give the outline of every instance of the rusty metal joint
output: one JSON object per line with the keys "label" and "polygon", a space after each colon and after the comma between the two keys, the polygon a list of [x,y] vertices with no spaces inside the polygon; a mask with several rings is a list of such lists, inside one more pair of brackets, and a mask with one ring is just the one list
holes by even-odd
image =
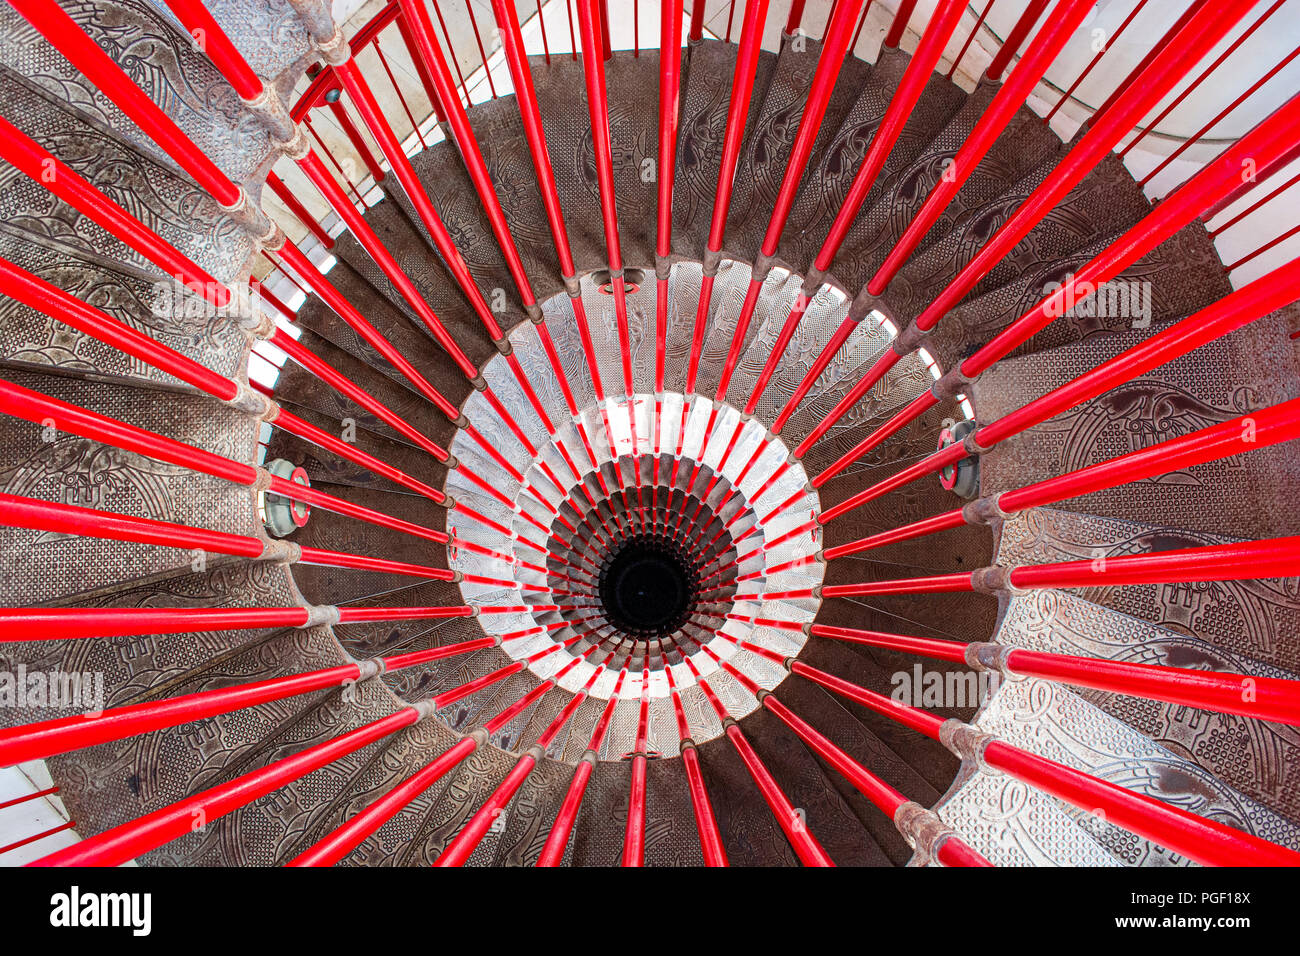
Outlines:
{"label": "rusty metal joint", "polygon": [[999,502],[1002,492],[982,497],[966,503],[961,510],[963,521],[970,525],[989,525],[997,521],[1006,520],[1011,515],[1000,507]]}
{"label": "rusty metal joint", "polygon": [[985,767],[984,752],[987,746],[998,738],[956,718],[949,718],[940,725],[939,740],[946,748],[964,761],[968,761],[981,769]]}

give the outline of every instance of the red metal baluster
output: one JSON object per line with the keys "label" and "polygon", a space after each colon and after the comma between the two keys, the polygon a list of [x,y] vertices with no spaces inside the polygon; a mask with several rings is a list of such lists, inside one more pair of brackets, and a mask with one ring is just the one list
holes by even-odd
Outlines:
{"label": "red metal baluster", "polygon": [[368,144],[346,110],[341,100],[336,100],[328,103],[332,114],[342,129],[354,149],[360,156],[364,165],[376,184],[383,182],[385,178],[385,173],[371,151]]}
{"label": "red metal baluster", "polygon": [[769,223],[763,239],[743,305],[734,327],[732,343],[722,369],[715,399],[724,403],[731,378],[740,357],[762,284],[766,279],[794,202],[838,76],[847,55],[854,22],[861,6],[861,0],[845,0],[836,5],[826,30],[826,39],[816,68]]}
{"label": "red metal baluster", "polygon": [[1015,24],[1001,47],[995,55],[984,75],[992,80],[999,80],[1003,72],[1018,51],[1021,45],[1048,5],[1048,0],[1031,0]]}
{"label": "red metal baluster", "polygon": [[[1025,588],[1111,587],[1137,584],[1254,579],[1292,576],[1300,572],[1300,535],[1242,543],[1173,550],[1133,556],[1016,567],[1004,574],[1010,586]],[[976,576],[965,572],[921,577],[824,586],[820,593],[826,598],[889,594],[941,593],[975,591]]]}
{"label": "red metal baluster", "polygon": [[625,867],[639,867],[644,865],[646,790],[649,708],[649,690],[648,649],[643,656],[638,722],[634,749],[631,761],[631,785],[628,815],[625,830],[625,839],[621,865]]}
{"label": "red metal baluster", "polygon": [[702,856],[706,866],[727,866],[728,862],[724,846],[704,781],[697,746],[692,739],[679,692],[675,684],[672,667],[666,664],[664,668],[671,694],[680,742],[680,751],[687,779],[700,840]]}
{"label": "red metal baluster", "polygon": [[561,862],[602,742],[627,674],[626,666],[621,669],[612,692],[590,738],[587,749],[575,770],[572,780],[536,865],[540,867],[558,866]]}
{"label": "red metal baluster", "polygon": [[[784,723],[816,753],[839,771],[862,794],[893,821],[901,807],[908,803],[905,796],[849,756],[773,696],[766,695],[762,705]],[[969,866],[992,866],[987,860],[954,835],[947,835],[926,851],[946,865]]]}
{"label": "red metal baluster", "polygon": [[[198,150],[177,124],[140,89],[123,70],[54,0],[14,0],[12,6],[86,77],[115,103],[186,172],[213,195],[222,206],[231,209],[240,204],[243,193],[208,157]],[[213,56],[220,56],[223,51],[219,43],[209,38]],[[231,82],[247,89],[246,77],[232,75]],[[206,22],[214,22],[209,15]]]}
{"label": "red metal baluster", "polygon": [[1055,105],[1041,120],[1046,125],[1080,85],[1109,50],[1114,42],[1120,39],[1126,29],[1146,4],[1146,0],[1138,0],[1134,7],[1113,34],[1106,38],[1101,50],[1088,62],[1070,87],[1066,89]]}
{"label": "red metal baluster", "polygon": [[995,668],[1011,675],[1045,679],[1197,708],[1295,725],[1300,723],[1300,682],[1230,673],[1215,673],[1198,670],[1008,648],[995,644],[968,643],[866,630],[815,625],[810,629],[813,636],[873,647],[879,647],[970,666]]}
{"label": "red metal baluster", "polygon": [[338,174],[343,180],[355,198],[354,202],[364,208],[368,208],[368,204],[360,192],[357,186],[347,174],[337,159],[316,130],[310,118],[308,117],[303,119],[303,124],[320,149],[329,160]]}
{"label": "red metal baluster", "polygon": [[1261,26],[1281,7],[1285,0],[1275,0],[1274,4],[1259,17],[1240,35],[1204,70],[1158,114],[1140,130],[1132,140],[1120,150],[1120,155],[1124,156],[1147,135],[1191,93],[1230,56]]}
{"label": "red metal baluster", "polygon": [[[1190,20],[1185,30],[1158,55],[1136,83],[1132,84],[1105,115],[1097,115],[1088,131],[1025,203],[1021,204],[931,304],[913,321],[914,330],[928,332],[1051,210],[1172,87],[1189,66],[1206,53],[1244,14],[1253,0],[1227,0],[1222,4],[1208,7]],[[806,438],[796,453],[801,454],[821,437],[899,361],[907,348],[898,344],[912,338],[905,334],[885,353]]]}
{"label": "red metal baluster", "polygon": [[[766,20],[768,0],[752,0],[745,9],[740,46],[732,82],[719,174],[707,244],[704,254],[704,272],[687,370],[686,391],[688,395],[694,392],[713,286],[721,255],[727,216],[760,55],[763,29]],[[683,405],[683,424],[688,412]]]}
{"label": "red metal baluster", "polygon": [[1088,0],[1066,0],[1054,10],[1053,15],[1035,37],[954,157],[945,176],[934,187],[921,208],[868,284],[870,294],[879,296],[976,168],[1027,98],[1093,6]]}
{"label": "red metal baluster", "polygon": [[1262,168],[1274,168],[1300,145],[1300,96],[1296,96],[1166,198],[1158,207],[1068,278],[1060,290],[1049,295],[969,357],[952,372],[812,479],[817,488],[941,401],[941,396],[954,391],[972,380],[1072,308],[1083,296],[1080,290],[1097,289],[1197,217],[1207,218],[1239,185],[1243,162],[1256,162]]}
{"label": "red metal baluster", "polygon": [[[799,298],[785,324],[751,398],[750,405],[756,407],[759,396],[775,371],[807,304],[828,270],[879,175],[965,9],[964,0],[942,0],[941,7],[930,21],[877,129],[841,207],[810,269]],[[776,419],[772,432],[779,433],[834,355],[856,326],[856,317],[842,324]],[[904,5],[896,16],[891,34],[901,32],[906,23]]]}
{"label": "red metal baluster", "polygon": [[[801,862],[806,866],[835,866],[816,839],[807,829],[801,817],[763,763],[736,722],[706,680],[699,680],[699,685],[722,723],[726,734]],[[726,662],[719,661],[720,666],[748,688],[752,694],[760,690],[753,681]],[[699,679],[698,671],[688,657],[687,664]],[[709,648],[704,645],[703,650],[708,654]]]}
{"label": "red metal baluster", "polygon": [[124,209],[6,120],[0,116],[0,157],[65,202],[72,206],[156,265],[168,275],[176,277],[188,288],[216,306],[226,306],[231,298],[230,290],[143,224]]}
{"label": "red metal baluster", "polygon": [[978,34],[995,0],[988,0],[978,18],[965,42],[954,59],[946,76],[951,79],[972,42]]}
{"label": "red metal baluster", "polygon": [[267,183],[275,195],[326,249],[333,249],[334,241],[315,218],[311,215],[294,194],[272,170],[267,172]]}
{"label": "red metal baluster", "polygon": [[[981,758],[990,768],[1007,772],[1025,782],[1089,812],[1103,811],[1110,822],[1199,862],[1209,865],[1298,865],[1299,854],[1227,826],[1197,816],[1153,798],[1134,793],[1058,763],[1042,758],[994,739],[982,747]],[[797,661],[792,662],[791,672],[939,741],[944,719],[855,685]]]}
{"label": "red metal baluster", "polygon": [[1102,462],[1082,469],[983,499],[982,506],[956,509],[824,550],[825,561],[977,522],[979,507],[990,507],[1006,515],[1174,472],[1203,463],[1227,458],[1300,437],[1300,400],[1294,400]]}
{"label": "red metal baluster", "polygon": [[584,70],[597,177],[609,268],[614,295],[626,398],[631,402],[633,395],[633,381],[625,283],[614,190],[612,150],[605,85],[603,59],[595,53],[601,46],[600,0],[578,0],[578,16],[584,60]]}
{"label": "red metal baluster", "polygon": [[1186,139],[1140,181],[1139,185],[1144,186],[1221,121],[1225,117],[1263,86],[1300,54],[1300,47],[1297,47],[1249,87],[1191,136]]}
{"label": "red metal baluster", "polygon": [[420,124],[416,120],[380,46],[377,39],[373,45],[377,57],[398,98],[403,110],[415,133],[422,149],[428,149],[428,144],[420,128]]}
{"label": "red metal baluster", "polygon": [[702,41],[705,11],[705,0],[693,0],[690,22],[690,28],[688,36],[688,42],[693,43]]}
{"label": "red metal baluster", "polygon": [[799,30],[806,1],[807,0],[792,0],[790,11],[784,29],[784,33],[792,36]]}
{"label": "red metal baluster", "polygon": [[337,667],[242,684],[106,710],[97,715],[78,715],[0,730],[0,766],[9,766],[147,733],[361,680],[375,673],[394,671],[494,646],[495,638],[478,638],[429,650],[397,655],[368,662],[346,664]]}
{"label": "red metal baluster", "polygon": [[[434,862],[435,866],[463,866],[497,818],[527,779],[550,745],[582,703],[587,699],[591,687],[604,671],[603,664],[595,668],[580,692],[572,696],[529,751],[520,757],[508,775]],[[546,683],[547,687],[556,685],[559,678],[596,650],[598,646],[594,645],[580,656],[573,659],[555,677]]]}
{"label": "red metal baluster", "polygon": [[472,0],[466,0],[465,6],[474,33],[475,39],[489,86],[492,99],[498,98],[492,78],[487,55],[484,48],[476,17],[474,13]]}

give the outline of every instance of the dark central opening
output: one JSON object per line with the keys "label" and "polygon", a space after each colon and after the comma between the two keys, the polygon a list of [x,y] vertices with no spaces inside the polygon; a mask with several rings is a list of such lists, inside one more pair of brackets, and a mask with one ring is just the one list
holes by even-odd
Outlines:
{"label": "dark central opening", "polygon": [[606,616],[611,623],[630,634],[647,637],[665,636],[678,629],[686,620],[693,604],[699,579],[693,563],[670,541],[658,535],[639,535],[625,541],[610,557],[601,570],[599,589]]}

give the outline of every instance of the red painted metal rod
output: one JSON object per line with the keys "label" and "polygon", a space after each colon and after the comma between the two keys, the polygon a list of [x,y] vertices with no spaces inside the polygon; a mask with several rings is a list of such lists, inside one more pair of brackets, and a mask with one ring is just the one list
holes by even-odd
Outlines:
{"label": "red painted metal rod", "polygon": [[70,820],[56,826],[4,846],[0,846],[0,855],[31,844],[47,837],[72,829],[77,825],[75,821]]}
{"label": "red painted metal rod", "polygon": [[927,26],[920,43],[894,93],[841,207],[814,261],[813,274],[818,275],[827,271],[894,147],[966,8],[966,3],[955,0],[941,0],[940,7]]}
{"label": "red painted metal rod", "polygon": [[1300,226],[1294,226],[1275,237],[1244,256],[1224,266],[1225,270],[1231,272],[1283,242],[1300,233]]}
{"label": "red painted metal rod", "polygon": [[[831,266],[912,113],[966,7],[964,0],[942,0],[942,5],[928,24],[916,51],[909,63],[873,136],[844,201],[813,262],[804,285],[781,330],[745,408],[751,414],[771,379],[811,300],[811,294]],[[783,407],[771,428],[778,435],[844,343],[857,327],[857,320],[850,316],[841,324]]]}
{"label": "red painted metal rod", "polygon": [[194,144],[173,120],[141,90],[122,68],[53,0],[13,0],[11,5],[68,60],[79,73],[85,76],[129,117],[175,162],[224,207],[233,208],[241,203],[242,190],[204,154]]}
{"label": "red painted metal rod", "polygon": [[[265,473],[257,468],[57,400],[0,379],[0,412],[149,457],[247,486],[256,486]],[[439,543],[447,543],[447,534],[390,516],[311,488],[269,475],[269,492]]]}
{"label": "red painted metal rod", "polygon": [[946,75],[949,79],[954,75],[962,59],[979,32],[995,0],[988,0],[978,17],[970,33],[954,59]]}
{"label": "red painted metal rod", "polygon": [[332,249],[335,243],[320,223],[310,213],[297,197],[273,171],[268,171],[266,182],[274,194],[326,249]]}
{"label": "red painted metal rod", "polygon": [[493,8],[520,109],[522,123],[536,174],[535,178],[552,233],[562,275],[567,279],[576,273],[541,119],[540,112],[520,28],[513,4],[506,0],[492,0]]}
{"label": "red painted metal rod", "polygon": [[[1226,0],[1203,8],[1159,55],[1107,112],[1095,115],[1086,133],[1027,200],[1003,224],[912,323],[912,332],[929,332],[963,297],[1009,253],[1056,205],[1173,86],[1189,66],[1206,53],[1244,14],[1254,0]],[[801,456],[873,388],[908,351],[897,344],[911,337],[905,335],[886,351],[796,450]],[[794,404],[787,404],[786,411],[792,413]]]}
{"label": "red painted metal rod", "polygon": [[[493,0],[493,8],[506,61],[510,70],[523,127],[533,164],[536,181],[554,243],[561,274],[570,293],[570,300],[576,316],[580,339],[597,397],[602,399],[604,394],[589,326],[580,294],[575,294],[578,287],[576,272],[537,100],[522,36],[514,7],[508,0]],[[546,325],[543,321],[536,328],[571,414],[577,416],[578,408],[572,389]],[[595,457],[584,425],[578,425],[589,460],[594,467]]]}
{"label": "red painted metal rod", "polygon": [[286,864],[294,867],[331,865],[344,857],[422,793],[466,759],[477,749],[478,739],[469,735],[461,740],[404,782],[391,790],[341,827]]}
{"label": "red painted metal rod", "polygon": [[979,427],[964,443],[950,446],[858,493],[822,514],[823,523],[918,479],[957,462],[974,451],[984,452],[1006,439],[1146,373],[1281,308],[1300,298],[1300,260],[1280,267],[1069,382],[988,425]]}
{"label": "red painted metal rod", "polygon": [[65,504],[0,493],[0,525],[54,533],[158,545],[175,548],[198,549],[214,553],[253,558],[261,557],[265,550],[265,543],[256,537],[203,529],[179,524]]}
{"label": "red painted metal rod", "polygon": [[112,708],[95,715],[78,715],[0,730],[0,768],[119,740],[328,688],[346,685],[381,672],[395,671],[491,647],[497,643],[495,638],[486,637],[361,663],[351,663],[332,668],[208,690],[182,696]]}
{"label": "red painted metal rod", "polygon": [[[1300,854],[1146,796],[1128,790],[1059,763],[1042,758],[998,740],[991,740],[982,749],[982,761],[988,765],[1090,813],[1105,812],[1105,818],[1118,826],[1205,865],[1299,865]],[[938,741],[946,720],[926,711],[909,706],[795,661],[791,666],[792,672]]]}
{"label": "red painted metal rod", "polygon": [[1139,182],[1139,186],[1144,186],[1221,121],[1225,117],[1263,86],[1300,54],[1300,47],[1297,47],[1248,88],[1203,126],[1186,139]]}
{"label": "red painted metal rod", "polygon": [[0,116],[0,157],[57,197],[83,214],[171,276],[179,277],[185,286],[216,305],[225,306],[230,302],[232,294],[229,289],[181,253],[65,164]]}
{"label": "red painted metal rod", "polygon": [[272,345],[284,352],[290,359],[327,384],[342,395],[373,414],[439,461],[445,463],[449,460],[449,453],[369,393],[358,386],[281,329],[277,329],[267,340]]}
{"label": "red painted metal rod", "polygon": [[264,84],[232,42],[201,0],[166,0],[167,5],[190,33],[196,43],[209,57],[243,100],[248,101],[255,100],[263,94]]}
{"label": "red painted metal rod", "polygon": [[670,666],[665,671],[670,690],[679,736],[679,749],[686,775],[700,841],[702,857],[706,866],[721,867],[728,865],[728,859],[704,780],[697,746],[691,738],[690,729],[672,671]]}
{"label": "red painted metal rod", "polygon": [[621,669],[613,692],[610,696],[590,738],[587,749],[576,768],[568,790],[550,830],[536,865],[540,867],[557,867],[562,860],[588,784],[593,771],[598,752],[611,719],[627,674],[626,666]]}
{"label": "red painted metal rod", "polygon": [[1108,822],[1205,865],[1216,866],[1300,866],[1300,854],[1236,829],[1196,815],[994,739],[985,746],[982,756],[987,766],[1008,774],[1042,791],[1089,812],[1103,812]]}
{"label": "red painted metal rod", "polygon": [[1,810],[60,792],[60,787],[54,786],[41,790],[37,791],[15,798],[5,801],[0,802],[0,810]]}
{"label": "red painted metal rod", "polygon": [[[549,688],[549,683],[541,685],[504,710],[471,735],[467,736],[363,810],[349,821],[289,862],[288,866],[330,866],[339,861],[440,779],[486,742],[486,738]],[[437,709],[490,685],[523,668],[523,663],[518,661],[432,699],[433,708]],[[557,649],[553,647],[532,656],[543,657]]]}
{"label": "red painted metal rod", "polygon": [[1048,5],[1048,0],[1031,0],[1015,24],[985,72],[987,78],[996,81],[1000,79],[1002,74]]}
{"label": "red painted metal rod", "polygon": [[466,377],[476,384],[481,382],[478,371],[447,331],[438,317],[362,215],[348,198],[314,152],[310,152],[298,161],[299,167],[344,221],[354,236],[401,295],[411,306],[430,333]]}
{"label": "red painted metal rod", "polygon": [[[0,292],[26,304],[193,386],[222,400],[232,401],[240,395],[239,383],[210,370],[166,345],[159,343],[115,318],[87,304],[45,281],[0,258]],[[418,492],[439,503],[445,500],[444,494],[315,427],[285,410],[274,407],[267,421]],[[398,421],[385,407],[345,380],[321,361],[312,357],[309,361],[322,373],[322,380],[344,383],[350,398],[354,394],[380,417],[392,416],[391,421]],[[288,338],[292,354],[305,356],[311,354],[287,336],[277,332],[279,344]],[[430,442],[423,446],[436,455],[443,450]]]}
{"label": "red painted metal rod", "polygon": [[268,417],[266,421],[287,432],[334,453],[367,469],[375,474],[388,479],[421,495],[438,504],[446,502],[446,495],[441,491],[419,480],[317,427],[278,405],[273,416]]}
{"label": "red painted metal rod", "polygon": [[1192,0],[1178,18],[1156,41],[1146,53],[1138,65],[1129,72],[1098,109],[1085,121],[1084,126],[1090,125],[1093,118],[1104,114],[1122,97],[1144,72],[1183,32],[1187,25],[1207,6],[1215,0]]}
{"label": "red painted metal rod", "polygon": [[834,7],[826,32],[826,39],[813,76],[794,142],[791,148],[768,226],[760,246],[759,255],[740,314],[735,324],[730,350],[725,360],[716,394],[718,403],[725,400],[731,378],[738,363],[755,310],[758,296],[772,259],[777,253],[781,237],[794,203],[834,88],[848,51],[856,17],[861,8],[861,0],[844,0]]}
{"label": "red painted metal rod", "polygon": [[[1209,235],[1213,238],[1253,213],[1283,192],[1300,182],[1300,172],[1289,179],[1275,187],[1262,197],[1222,224],[1209,231]],[[1226,208],[1226,204],[1221,203],[1217,205],[1219,211]],[[1211,218],[1213,213],[1202,218]]]}
{"label": "red painted metal rod", "polygon": [[225,401],[232,401],[240,392],[235,382],[152,338],[5,259],[0,258],[0,294],[20,302],[41,313],[56,319],[148,365],[152,366]]}
{"label": "red painted metal rod", "polygon": [[630,336],[613,173],[613,159],[604,71],[604,58],[598,52],[602,45],[601,0],[577,0],[581,46],[584,52],[583,65],[596,174],[609,269],[613,291],[626,397],[631,400],[634,391]]}
{"label": "red painted metal rod", "polygon": [[[12,127],[10,137],[0,136],[0,144],[6,143],[12,148],[3,155],[39,182],[45,182],[57,196],[72,204],[161,267],[180,277],[190,288],[219,305],[230,302],[231,292],[97,190]],[[301,255],[291,243],[285,243],[284,253],[290,256],[299,274],[320,276],[316,269]],[[429,442],[422,447],[444,460],[445,453]],[[55,174],[51,179],[38,173],[51,168]],[[4,120],[0,118],[0,135],[6,132]],[[393,361],[391,345],[385,355]],[[353,323],[364,336],[366,330]],[[423,439],[407,434],[419,443]],[[443,399],[444,410],[451,408]],[[382,337],[376,333],[367,340]],[[318,279],[318,286],[328,284]],[[179,364],[173,359],[173,366],[179,368]],[[338,302],[330,302],[337,310]]]}
{"label": "red painted metal rod", "polygon": [[[356,125],[340,99],[328,104],[331,113],[347,138],[353,149],[360,157],[364,166],[371,176],[375,184],[383,183],[385,177],[385,173]],[[334,74],[338,75],[338,67]]]}
{"label": "red painted metal rod", "polygon": [[[699,672],[688,656],[687,664],[699,682],[700,687],[723,725],[726,735],[739,756],[801,863],[806,866],[831,867],[835,865],[812,833],[808,831],[804,821],[770,773],[734,719],[706,680],[699,679]],[[701,649],[748,690],[761,698],[763,693],[755,682],[728,662],[720,659],[704,644]]]}
{"label": "red painted metal rod", "polygon": [[117,866],[191,832],[196,818],[210,823],[284,786],[417,722],[425,714],[419,707],[407,707],[388,716],[234,779],[82,841],[30,864],[38,866]]}
{"label": "red painted metal rod", "polygon": [[732,80],[719,173],[705,255],[705,270],[700,293],[687,372],[686,391],[689,395],[694,390],[718,259],[721,253],[730,201],[761,51],[762,33],[768,10],[768,0],[752,0],[745,8],[741,40]]}
{"label": "red painted metal rod", "polygon": [[[1,642],[78,639],[152,634],[156,635],[276,627],[305,627],[310,623],[312,611],[305,606],[290,607],[204,608],[0,608]],[[366,608],[346,607],[336,609],[339,623],[357,623],[365,621],[435,619],[473,616],[476,609],[466,606],[439,607]]]}
{"label": "red painted metal rod", "polygon": [[1198,88],[1203,81],[1220,67],[1223,62],[1282,6],[1285,0],[1277,0],[1242,33],[1236,37],[1218,57],[1189,84],[1158,114],[1119,152],[1123,157],[1139,142],[1162,122],[1166,116],[1179,106],[1186,97]]}
{"label": "red painted metal rod", "polygon": [[733,722],[726,726],[726,735],[741,758],[769,808],[785,833],[801,863],[807,866],[829,867],[835,865],[816,839],[804,828],[802,819],[760,759],[738,725]]}
{"label": "red painted metal rod", "polygon": [[[788,35],[792,35],[799,30],[806,1],[807,0],[793,0],[784,29],[784,33]],[[669,5],[676,6],[680,6],[674,3]]]}
{"label": "red painted metal rod", "polygon": [[[1138,555],[1023,566],[1002,570],[1010,587],[1023,589],[1109,587],[1142,584],[1281,578],[1300,575],[1300,535],[1166,551]],[[979,578],[993,568],[972,572],[821,587],[821,595],[825,598],[884,594],[976,591]]]}
{"label": "red painted metal rod", "polygon": [[433,241],[438,253],[494,342],[504,339],[504,333],[480,292],[463,256],[457,248],[368,84],[354,60],[334,68],[336,75],[376,140]]}
{"label": "red painted metal rod", "polygon": [[693,0],[691,16],[691,24],[688,36],[688,41],[692,43],[702,41],[705,12],[705,0]]}
{"label": "red painted metal rod", "polygon": [[[654,387],[656,394],[664,392],[668,314],[668,276],[672,234],[672,211],[677,155],[682,67],[681,39],[683,4],[661,2],[660,70],[657,174],[658,178],[656,244],[656,309]],[[657,399],[653,420],[652,448],[659,449],[662,411]],[[657,485],[658,456],[655,461]]]}
{"label": "red painted metal rod", "polygon": [[941,178],[868,284],[872,294],[878,295],[910,256],[1001,134],[1091,9],[1095,6],[1093,0],[1064,0],[1035,37],[965,140]]}
{"label": "red painted metal rod", "polygon": [[988,504],[960,508],[824,550],[825,561],[979,522],[978,513],[983,506],[1005,515],[1176,472],[1204,463],[1232,457],[1300,437],[1300,399],[1295,399],[1146,448],[984,499]]}
{"label": "red painted metal rod", "polygon": [[1208,710],[1294,725],[1300,724],[1300,681],[1127,662],[1099,658],[1032,651],[991,644],[975,644],[824,625],[812,625],[810,635],[862,645],[885,648],[974,667],[995,667],[1011,676],[1026,676]]}
{"label": "red painted metal rod", "polygon": [[287,241],[276,254],[304,279],[310,289],[363,339],[409,381],[452,422],[461,421],[459,411],[391,344],[319,270],[296,245]]}
{"label": "red painted metal rod", "polygon": [[[1159,206],[1066,280],[1059,290],[1046,296],[984,346],[963,360],[953,378],[972,380],[1061,316],[1197,217],[1203,215],[1237,187],[1246,161],[1271,167],[1300,144],[1300,96],[1296,96],[1162,201]],[[812,479],[817,488],[939,402],[944,386],[937,386],[923,394]]]}
{"label": "red painted metal rod", "polygon": [[660,72],[658,142],[656,255],[667,259],[671,254],[672,212],[679,124],[680,88],[682,73],[682,56],[680,40],[682,27],[683,4],[674,2],[661,3]]}
{"label": "red painted metal rod", "polygon": [[1255,0],[1224,0],[1201,9],[1106,112],[1095,115],[1089,129],[1027,201],[1019,207],[916,320],[919,329],[929,330],[949,311],[1105,156],[1134,125],[1144,117],[1200,58],[1217,43],[1248,10]]}
{"label": "red painted metal rod", "polygon": [[417,57],[428,69],[451,130],[452,137],[461,155],[523,303],[530,310],[537,306],[534,295],[481,152],[464,108],[454,88],[446,60],[434,38],[432,24],[425,4],[419,0],[398,0],[416,50]]}
{"label": "red painted metal rod", "polygon": [[625,867],[639,867],[644,865],[646,800],[647,792],[647,746],[649,711],[649,691],[648,653],[647,649],[642,670],[638,722],[631,764],[631,782],[628,814],[625,828],[624,849],[621,865]]}
{"label": "red painted metal rod", "polygon": [[[434,862],[434,866],[461,866],[468,860],[499,815],[504,811],[560,731],[588,696],[590,690],[605,668],[601,665],[595,669],[580,692],[573,695],[544,731],[530,751],[520,756],[512,770]],[[582,657],[575,657],[560,673],[546,683],[547,687],[554,686],[562,674],[575,666]],[[593,645],[585,654],[591,653],[597,648]]]}
{"label": "red painted metal rod", "polygon": [[893,19],[889,30],[884,38],[883,45],[890,48],[896,48],[901,41],[909,21],[914,11],[917,0],[900,0],[897,11]]}
{"label": "red painted metal rod", "polygon": [[[115,866],[190,832],[194,819],[215,820],[310,773],[414,723],[439,709],[524,667],[518,662],[505,668],[308,749],[88,839],[71,848],[40,859],[33,865],[82,865]],[[340,840],[341,834],[360,818],[355,819],[321,843]],[[307,853],[320,852],[321,844]]]}
{"label": "red painted metal rod", "polygon": [[[893,821],[899,808],[908,802],[906,797],[851,757],[805,721],[800,718],[771,694],[763,698],[763,706],[781,720],[819,756],[841,773],[848,781],[874,805]],[[949,836],[930,851],[940,862],[949,866],[992,866],[989,861],[955,836]]]}

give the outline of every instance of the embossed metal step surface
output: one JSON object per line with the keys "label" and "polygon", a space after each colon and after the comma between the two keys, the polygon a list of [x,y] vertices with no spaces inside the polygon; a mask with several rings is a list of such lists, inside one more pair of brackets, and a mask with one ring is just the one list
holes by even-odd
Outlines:
{"label": "embossed metal step surface", "polygon": [[[923,356],[906,356],[800,460],[791,454],[891,346],[897,333],[1048,174],[1065,149],[1029,109],[1022,109],[871,313],[858,322],[777,435],[771,429],[849,310],[849,299],[885,256],[997,91],[986,81],[969,97],[945,78],[931,77],[829,272],[782,355],[771,355],[814,257],[910,60],[900,49],[844,65],[772,268],[741,340],[737,328],[757,251],[803,111],[821,43],[785,40],[780,54],[761,54],[713,296],[700,313],[701,258],[715,194],[736,46],[707,40],[686,52],[660,383],[655,266],[658,52],[607,60],[617,218],[628,267],[647,271],[628,287],[626,329],[603,278],[607,255],[581,62],[530,60],[578,274],[577,300],[566,294],[513,95],[470,109],[491,180],[537,296],[573,405],[528,314],[455,143],[445,139],[411,161],[509,342],[501,355],[394,176],[366,219],[482,375],[482,391],[448,358],[414,308],[351,235],[338,236],[330,280],[464,416],[453,423],[321,301],[310,296],[296,316],[302,344],[453,454],[448,465],[290,362],[274,390],[286,410],[448,493],[440,506],[336,454],[275,430],[265,451],[305,465],[317,489],[451,535],[448,547],[318,510],[293,542],[457,571],[452,582],[240,558],[195,566],[189,552],[5,529],[0,544],[6,601],[112,607],[266,607],[358,603],[383,608],[470,604],[475,617],[0,645],[0,665],[102,671],[111,707],[491,636],[501,644],[369,680],[51,759],[71,812],[98,832],[509,665],[526,665],[410,727],[142,859],[141,863],[284,864],[525,694],[557,681],[348,856],[344,865],[430,865],[576,693],[589,692],[469,860],[470,865],[533,865],[618,680],[622,680],[564,862],[577,866],[618,863],[629,813],[630,768],[646,699],[646,863],[702,863],[672,693],[676,691],[733,864],[793,864],[797,858],[725,733],[709,693],[741,724],[768,770],[839,864],[902,865],[911,851],[893,826],[759,703],[769,691],[891,784],[928,805],[996,865],[1181,865],[1187,861],[1003,776],[958,763],[941,745],[795,677],[770,656],[797,657],[882,693],[913,657],[806,636],[813,621],[1141,662],[1280,678],[1299,673],[1300,600],[1291,581],[1100,589],[993,596],[956,594],[820,600],[820,584],[1138,553],[1293,532],[1297,452],[1281,448],[1009,518],[992,535],[982,526],[828,565],[819,514],[933,449],[937,425],[959,407],[948,400],[816,492],[809,480],[1039,298],[1043,286],[1088,261],[1151,207],[1118,158],[1108,157],[953,310]],[[1019,746],[1287,846],[1300,846],[1292,738],[1272,725],[1027,680],[1007,680],[981,706],[938,708]],[[247,280],[252,242],[137,129],[10,12],[0,14],[4,113],[232,288]],[[1002,444],[982,461],[985,495],[1069,471],[1296,395],[1295,311],[1288,310]],[[0,199],[0,254],[226,376],[246,379],[249,338],[225,318],[194,310],[146,261],[24,180]],[[3,377],[245,463],[258,460],[259,423],[31,310],[4,305]],[[21,422],[7,422],[0,491],[249,535],[262,530],[257,493]],[[1150,328],[1110,316],[1070,317],[988,372],[968,396],[987,422],[1226,293],[1228,284],[1203,226],[1194,223],[1123,274],[1152,286]],[[164,9],[142,0],[96,0],[68,11],[117,60],[145,40],[141,83],[221,168],[256,195],[272,149],[267,133]],[[293,5],[276,0],[220,0],[210,9],[257,72],[287,97],[315,55]],[[882,499],[830,529],[835,544],[961,504],[930,480]],[[654,596],[673,613],[646,614]]]}

